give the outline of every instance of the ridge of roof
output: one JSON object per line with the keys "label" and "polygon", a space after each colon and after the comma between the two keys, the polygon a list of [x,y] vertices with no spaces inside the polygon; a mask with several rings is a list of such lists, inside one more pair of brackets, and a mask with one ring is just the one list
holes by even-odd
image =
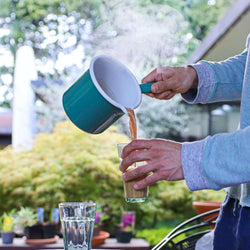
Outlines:
{"label": "ridge of roof", "polygon": [[185,64],[189,64],[194,63],[201,59],[215,44],[218,40],[220,40],[231,27],[234,26],[241,17],[250,10],[250,1],[242,0],[237,0],[228,10],[222,19],[218,21],[216,25],[212,28],[208,35],[204,38],[199,46],[191,55],[187,60]]}

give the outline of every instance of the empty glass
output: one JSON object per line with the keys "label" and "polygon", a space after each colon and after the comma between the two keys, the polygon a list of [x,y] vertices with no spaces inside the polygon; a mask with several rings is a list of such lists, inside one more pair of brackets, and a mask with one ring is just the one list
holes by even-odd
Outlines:
{"label": "empty glass", "polygon": [[94,224],[95,219],[96,207],[96,203],[86,202],[68,202],[64,203],[59,204],[60,217],[64,242],[64,250],[90,250],[92,245],[92,241]]}

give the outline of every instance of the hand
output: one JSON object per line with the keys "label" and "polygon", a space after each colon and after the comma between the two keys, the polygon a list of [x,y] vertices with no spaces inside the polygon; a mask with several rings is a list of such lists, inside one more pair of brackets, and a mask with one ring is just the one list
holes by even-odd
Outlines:
{"label": "hand", "polygon": [[152,93],[148,94],[150,96],[159,99],[163,99],[167,100],[172,98],[175,94],[179,93],[183,93],[187,92],[190,88],[196,88],[198,84],[198,77],[196,72],[194,68],[190,67],[177,67],[163,66],[157,68],[154,70],[144,78],[142,79],[142,83],[155,82],[151,87]]}
{"label": "hand", "polygon": [[[150,140],[134,140],[124,148],[121,156],[123,160],[121,161],[120,169],[123,173],[128,167],[137,162],[145,161],[148,164],[140,166],[123,174],[122,178],[125,181],[136,179],[140,177],[147,176],[136,183],[135,186],[136,189],[142,189],[160,180],[175,181],[184,179],[184,177],[181,162],[181,152],[182,144],[172,141],[161,139],[154,139]],[[152,173],[151,176],[147,174]]]}

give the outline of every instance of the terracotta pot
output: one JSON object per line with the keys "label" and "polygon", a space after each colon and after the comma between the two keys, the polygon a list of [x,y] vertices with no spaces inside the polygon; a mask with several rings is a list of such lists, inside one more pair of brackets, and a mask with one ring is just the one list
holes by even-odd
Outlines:
{"label": "terracotta pot", "polygon": [[194,207],[198,214],[200,214],[217,208],[221,208],[220,207],[222,203],[223,202],[209,201],[195,201],[192,203]]}
{"label": "terracotta pot", "polygon": [[104,244],[106,239],[110,237],[110,234],[109,233],[104,231],[100,231],[99,235],[97,236],[93,236],[92,241],[92,246],[101,245],[99,244]]}
{"label": "terracotta pot", "polygon": [[[198,214],[202,214],[202,213],[210,211],[215,209],[220,208],[220,207],[222,203],[223,202],[209,201],[196,201],[192,203],[194,207]],[[215,213],[217,214],[209,215],[204,217],[204,220],[207,220],[219,214],[220,213]]]}

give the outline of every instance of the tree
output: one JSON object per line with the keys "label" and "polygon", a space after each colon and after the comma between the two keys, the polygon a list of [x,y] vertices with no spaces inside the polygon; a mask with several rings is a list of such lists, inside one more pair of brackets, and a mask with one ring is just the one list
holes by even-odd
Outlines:
{"label": "tree", "polygon": [[[0,35],[1,48],[6,52],[7,50],[13,58],[13,63],[10,65],[3,65],[0,71],[1,75],[8,75],[11,81],[7,88],[2,89],[6,98],[2,101],[2,105],[8,105],[11,100],[12,96],[7,94],[12,92],[13,70],[15,63],[16,50],[23,45],[29,45],[34,49],[37,60],[38,73],[40,77],[53,78],[53,79],[61,77],[62,75],[67,76],[74,68],[78,63],[82,67],[85,61],[88,57],[82,56],[81,61],[77,60],[70,65],[67,65],[67,55],[72,53],[84,55],[85,51],[91,43],[91,39],[90,35],[92,31],[98,24],[101,20],[102,12],[103,11],[101,1],[97,0],[86,0],[82,1],[76,0],[45,0],[41,1],[37,0],[8,0],[0,2],[0,22],[2,27]],[[0,82],[1,86],[6,86],[2,76]],[[59,60],[64,57],[64,65],[59,64]],[[91,52],[86,54],[91,57]]]}
{"label": "tree", "polygon": [[[66,83],[70,83],[78,76],[80,72],[87,69],[89,61],[95,54],[106,53],[117,58],[129,67],[139,80],[158,65],[181,65],[187,57],[198,45],[201,38],[205,36],[208,31],[221,15],[232,0],[219,0],[215,1],[197,0],[182,0],[178,1],[168,0],[130,0],[126,1],[112,0],[53,0],[21,0],[6,0],[0,2],[0,22],[2,27],[0,31],[0,60],[5,56],[12,59],[2,64],[0,68],[0,106],[9,106],[13,97],[12,88],[16,50],[23,45],[30,45],[34,48],[39,78],[52,79],[60,78]],[[141,119],[142,128],[150,124],[142,124],[145,119]],[[165,116],[166,110],[158,118]],[[155,110],[159,110],[159,106],[155,105]],[[201,13],[207,17],[201,17]]]}
{"label": "tree", "polygon": [[[56,78],[62,77],[70,80],[69,74],[78,73],[80,68],[84,68],[87,61],[94,55],[97,48],[103,48],[103,44],[107,44],[115,38],[119,42],[123,37],[126,28],[130,28],[126,24],[130,17],[135,21],[144,22],[144,27],[149,29],[151,23],[146,19],[150,16],[154,18],[158,23],[159,27],[166,22],[165,28],[169,22],[178,22],[177,34],[190,32],[194,38],[201,40],[207,33],[212,26],[222,17],[225,11],[234,0],[182,0],[178,1],[170,0],[141,0],[139,1],[131,0],[123,2],[116,0],[105,1],[97,0],[45,0],[41,1],[37,0],[6,0],[0,2],[0,22],[1,26],[0,35],[1,50],[0,55],[13,56],[13,60],[8,63],[2,63],[0,71],[1,76],[0,81],[1,91],[6,98],[0,101],[3,105],[8,105],[12,98],[13,68],[15,64],[15,55],[17,48],[23,45],[30,45],[34,49],[37,60],[37,65],[39,77]],[[158,56],[158,64],[161,63],[161,59],[172,50],[172,44],[161,48],[156,56]],[[140,40],[140,36],[137,37],[139,43],[144,45],[146,42],[155,38],[149,34],[148,38]],[[195,40],[186,39],[188,45],[193,51]],[[177,56],[173,57],[174,63],[181,63],[184,59],[175,60],[181,57],[179,52]],[[146,57],[146,66],[152,66],[152,62],[150,57]],[[185,39],[179,37],[179,41],[177,45],[180,46]],[[73,54],[76,58],[74,62],[68,56]],[[164,28],[160,31],[168,35]],[[122,15],[124,9],[126,9],[126,15]],[[180,53],[187,56],[187,51]],[[152,31],[156,30],[156,27],[152,27]],[[130,51],[130,56],[132,52],[136,53],[138,51]],[[177,39],[172,39],[174,44]],[[124,17],[126,22],[122,22]],[[156,42],[161,42],[159,38]],[[178,16],[177,11],[181,12]],[[136,15],[142,19],[136,18]],[[170,43],[171,39],[167,41]]]}

